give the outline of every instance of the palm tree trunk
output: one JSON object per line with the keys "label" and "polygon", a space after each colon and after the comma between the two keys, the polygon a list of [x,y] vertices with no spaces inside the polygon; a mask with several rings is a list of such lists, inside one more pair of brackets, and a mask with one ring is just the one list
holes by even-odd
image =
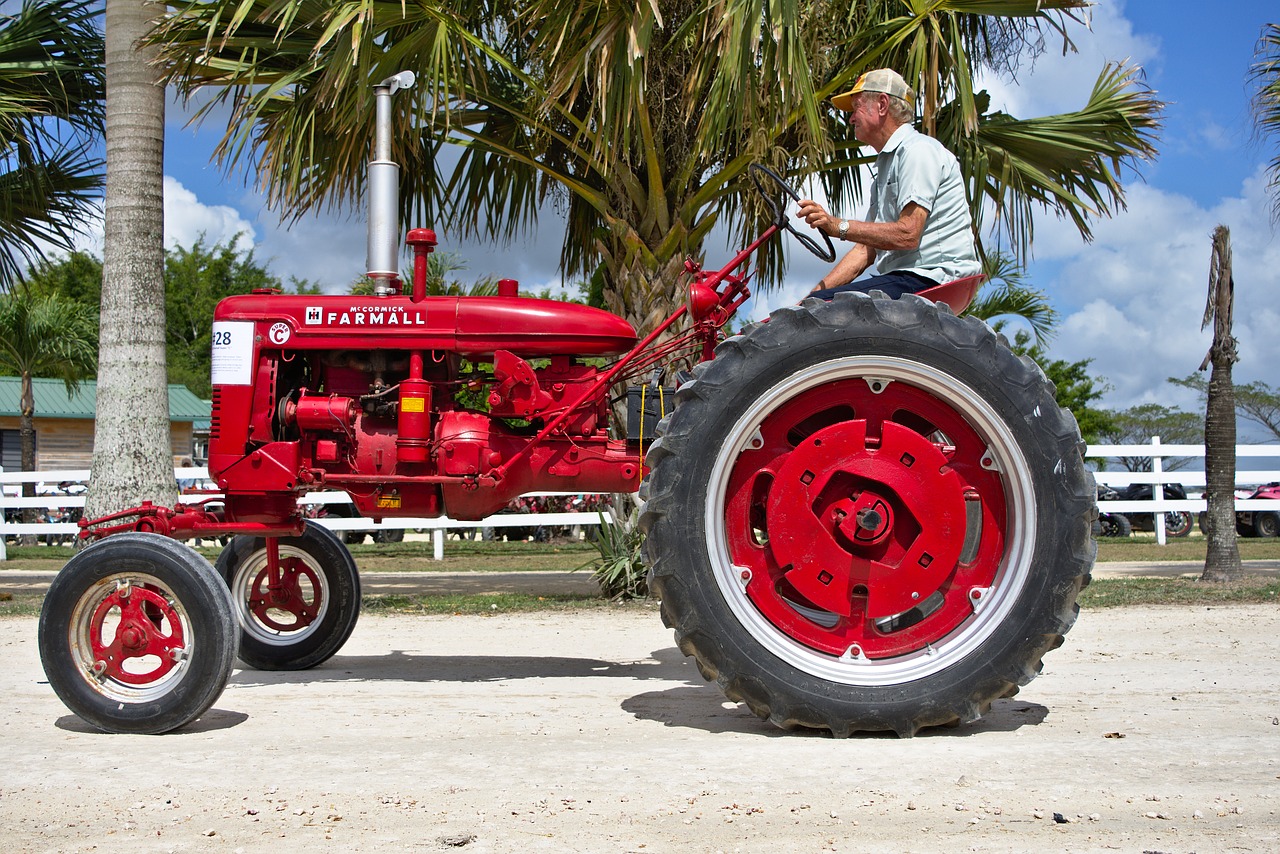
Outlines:
{"label": "palm tree trunk", "polygon": [[[20,410],[19,426],[20,430],[21,470],[25,472],[36,471],[35,454],[34,402],[31,373],[23,372],[21,377]],[[23,524],[34,524],[37,520],[36,507],[22,508],[21,517]],[[31,482],[24,482],[21,488],[23,498],[33,498],[35,494],[35,484]],[[36,545],[36,536],[31,534],[24,534],[18,540],[22,546]]]}
{"label": "palm tree trunk", "polygon": [[156,51],[138,44],[165,6],[138,0],[107,0],[105,20],[106,52],[106,165],[105,232],[96,423],[90,488],[85,515],[91,518],[151,500],[171,505],[177,499],[170,442],[166,369],[163,265],[163,148],[165,92],[153,59]]}
{"label": "palm tree trunk", "polygon": [[1219,226],[1213,234],[1213,252],[1206,309],[1202,327],[1214,322],[1213,344],[1200,369],[1213,363],[1207,396],[1205,430],[1205,464],[1208,501],[1208,534],[1206,563],[1201,579],[1205,581],[1232,581],[1243,574],[1236,535],[1234,506],[1236,425],[1232,365],[1238,358],[1232,333],[1233,295],[1230,237],[1227,227]]}

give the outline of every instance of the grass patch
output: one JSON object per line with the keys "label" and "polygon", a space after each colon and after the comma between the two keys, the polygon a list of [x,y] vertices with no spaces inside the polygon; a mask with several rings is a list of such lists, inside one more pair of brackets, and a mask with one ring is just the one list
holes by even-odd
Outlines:
{"label": "grass patch", "polygon": [[657,610],[657,600],[636,600],[632,603],[618,604],[597,596],[575,595],[538,596],[523,594],[455,595],[421,595],[387,594],[362,596],[362,612],[372,614],[405,615],[494,615],[503,613],[558,612],[613,610]]}
{"label": "grass patch", "polygon": [[1148,605],[1199,606],[1280,603],[1280,579],[1260,576],[1248,576],[1239,581],[1227,583],[1204,582],[1194,578],[1173,578],[1153,577],[1131,578],[1094,578],[1092,582],[1081,594],[1078,601],[1081,608],[1127,607]]}
{"label": "grass patch", "polygon": [[[1208,541],[1200,535],[1186,538],[1169,538],[1165,546],[1157,545],[1154,535],[1136,536],[1125,538],[1098,538],[1098,562],[1126,562],[1171,561],[1205,562]],[[1265,539],[1259,538],[1238,538],[1238,548],[1242,560],[1280,559],[1280,538]]]}
{"label": "grass patch", "polygon": [[35,617],[39,615],[44,596],[41,594],[22,594],[0,593],[0,619],[7,618],[16,618]]}
{"label": "grass patch", "polygon": [[[1095,578],[1078,599],[1082,609],[1145,606],[1220,606],[1254,604],[1280,604],[1280,579],[1250,575],[1241,581],[1223,584],[1199,581],[1193,578]],[[387,594],[362,596],[362,609],[365,614],[470,616],[515,613],[602,611],[656,612],[659,603],[654,598],[617,603],[596,596],[580,595],[539,596],[524,594],[435,595]],[[40,613],[43,595],[0,593],[0,619],[35,617]]]}

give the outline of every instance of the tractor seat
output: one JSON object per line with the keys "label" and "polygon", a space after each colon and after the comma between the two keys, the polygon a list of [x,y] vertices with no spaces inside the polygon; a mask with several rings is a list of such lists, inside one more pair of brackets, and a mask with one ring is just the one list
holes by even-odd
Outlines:
{"label": "tractor seat", "polygon": [[980,287],[986,279],[985,275],[979,274],[944,283],[916,292],[917,295],[936,303],[940,302],[945,303],[951,308],[954,314],[959,315],[969,306]]}

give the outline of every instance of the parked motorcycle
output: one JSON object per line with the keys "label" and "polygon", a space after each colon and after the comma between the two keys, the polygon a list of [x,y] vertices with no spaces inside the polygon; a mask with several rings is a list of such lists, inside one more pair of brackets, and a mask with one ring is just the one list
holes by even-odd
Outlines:
{"label": "parked motorcycle", "polygon": [[[1236,528],[1238,536],[1247,537],[1273,538],[1280,534],[1280,511],[1236,511]],[[1280,482],[1273,482],[1251,489],[1236,490],[1235,494],[1236,500],[1255,499],[1269,499],[1280,500]],[[1199,525],[1201,532],[1207,534],[1206,514],[1202,512],[1199,516]]]}
{"label": "parked motorcycle", "polygon": [[[1119,491],[1106,487],[1100,487],[1099,500],[1122,500],[1128,501],[1153,500],[1153,484],[1131,484]],[[1172,537],[1189,537],[1195,521],[1189,511],[1171,511],[1164,514],[1166,535]],[[1127,512],[1119,515],[1125,517],[1134,531],[1154,532],[1154,515],[1149,512]],[[1186,499],[1186,491],[1181,483],[1164,483],[1163,488],[1165,498],[1179,500]],[[1102,493],[1103,488],[1109,493],[1104,499]]]}
{"label": "parked motorcycle", "polygon": [[[1132,526],[1130,520],[1122,513],[1105,512],[1100,510],[1098,518],[1093,524],[1093,533],[1095,537],[1129,537],[1132,533]],[[1097,499],[1100,501],[1119,500],[1119,493],[1110,487],[1102,484],[1097,484]]]}

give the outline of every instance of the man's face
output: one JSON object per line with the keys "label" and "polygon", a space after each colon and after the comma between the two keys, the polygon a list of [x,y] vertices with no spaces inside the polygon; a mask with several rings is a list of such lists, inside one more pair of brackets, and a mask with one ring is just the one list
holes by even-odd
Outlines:
{"label": "man's face", "polygon": [[849,119],[854,131],[855,138],[867,142],[867,133],[879,124],[879,97],[872,93],[859,93],[856,98]]}

